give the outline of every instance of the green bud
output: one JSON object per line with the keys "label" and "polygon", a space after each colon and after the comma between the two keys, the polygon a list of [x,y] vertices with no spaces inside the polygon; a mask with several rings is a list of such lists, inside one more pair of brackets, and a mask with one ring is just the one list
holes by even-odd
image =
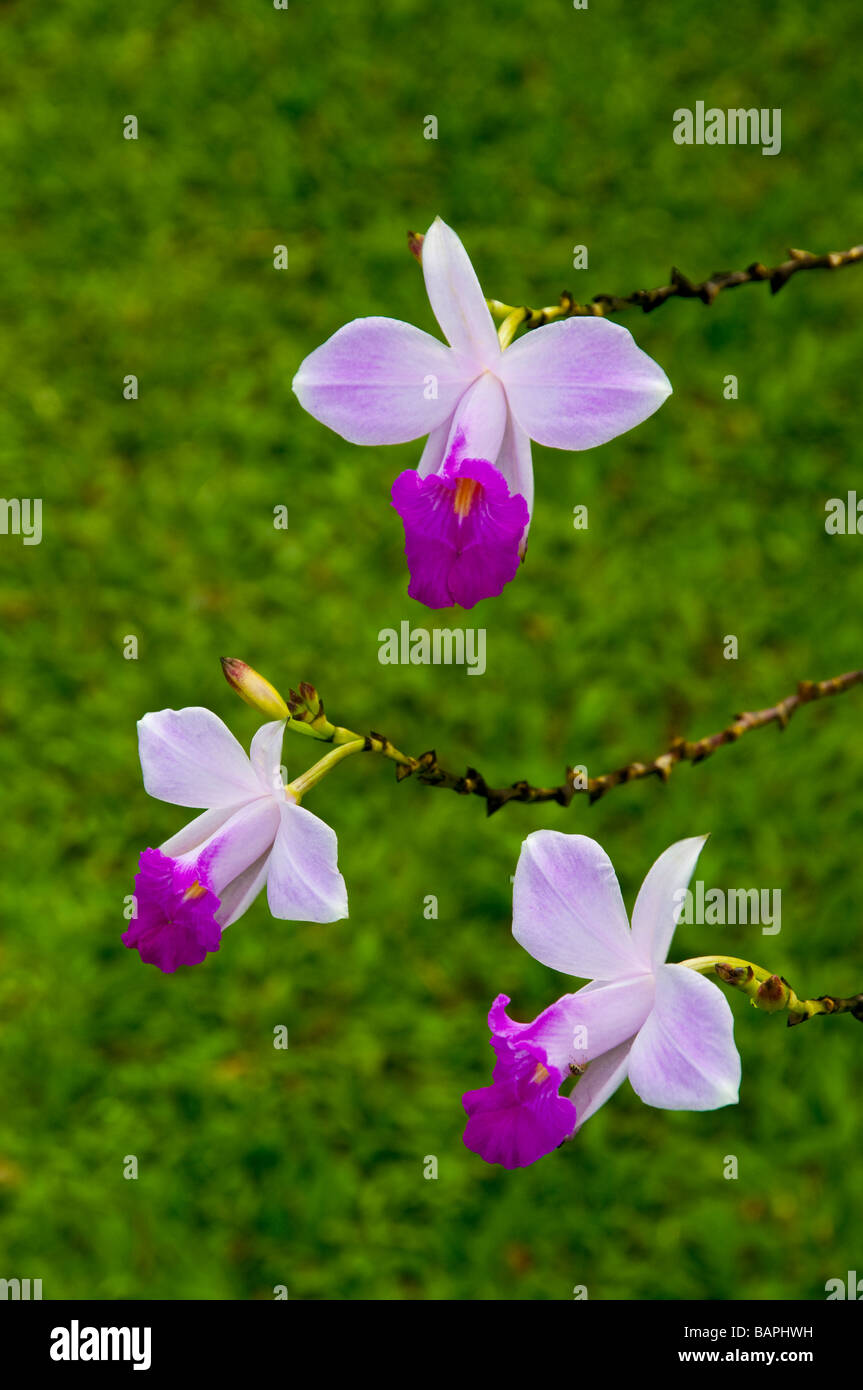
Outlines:
{"label": "green bud", "polygon": [[289,715],[289,707],[277,690],[262,676],[242,660],[231,658],[222,658],[221,663],[225,677],[231,687],[246,703],[273,720],[287,719]]}

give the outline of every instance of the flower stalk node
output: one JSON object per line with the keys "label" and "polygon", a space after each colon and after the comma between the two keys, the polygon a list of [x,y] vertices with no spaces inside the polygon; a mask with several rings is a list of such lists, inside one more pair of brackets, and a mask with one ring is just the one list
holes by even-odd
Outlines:
{"label": "flower stalk node", "polygon": [[817,1015],[849,1013],[857,1020],[863,1022],[863,993],[849,997],[825,996],[801,1000],[785,978],[754,964],[731,957],[705,956],[681,962],[686,967],[704,975],[715,974],[722,982],[740,990],[748,996],[753,1006],[767,1013],[787,1011],[789,1027],[805,1022]]}

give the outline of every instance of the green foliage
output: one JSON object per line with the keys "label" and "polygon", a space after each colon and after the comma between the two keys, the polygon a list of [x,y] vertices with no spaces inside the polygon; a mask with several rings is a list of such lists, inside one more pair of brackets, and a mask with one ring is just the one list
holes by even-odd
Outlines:
{"label": "green foliage", "polygon": [[[660,750],[671,733],[700,735],[813,679],[860,665],[863,538],[825,535],[824,502],[861,485],[859,430],[863,271],[801,275],[774,301],[763,285],[625,320],[676,387],[663,411],[633,433],[586,455],[535,449],[537,504],[527,565],[501,598],[436,620],[407,598],[402,539],[388,487],[418,448],[356,449],[304,416],[289,390],[299,360],[346,320],[372,312],[434,326],[404,234],[441,214],[462,234],[488,293],[518,305],[663,283],[672,261],[692,275],[859,241],[863,204],[858,164],[860,13],[851,4],[635,5],[609,0],[575,12],[566,0],[349,4],[70,2],[63,6],[4,5],[0,295],[2,492],[44,498],[42,545],[0,536],[0,775],[4,846],[0,962],[0,1274],[43,1278],[45,1297],[268,1298],[280,1283],[296,1298],[567,1299],[579,1283],[595,1298],[823,1298],[825,1280],[860,1265],[862,1030],[848,1017],[790,1030],[732,998],[745,1074],[740,1106],[705,1115],[650,1111],[625,1087],[575,1143],[523,1173],[489,1169],[462,1148],[460,1094],[490,1075],[485,1010],[500,989],[526,1019],[568,986],[517,948],[510,935],[510,880],[523,836],[540,825],[592,833],[611,853],[629,903],[648,865],[673,839],[711,829],[701,868],[709,885],[781,887],[784,929],[682,927],[677,957],[718,949],[762,961],[807,995],[863,989],[859,893],[862,760],[859,690],[803,711],[783,735],[770,729],[671,779],[619,789],[592,809],[511,807],[485,822],[480,802],[402,782],[382,760],[352,758],[308,800],[337,830],[353,916],[330,927],[274,923],[260,901],[202,967],[165,978],[119,944],[138,851],[172,834],[186,813],[148,800],[140,785],[134,722],[145,710],[204,703],[248,743],[256,718],[223,683],[218,657],[242,656],[281,688],[314,682],[333,720],[483,771],[492,782],[559,780],[568,761],[597,772]],[[783,151],[675,146],[671,112],[697,101],[783,108]],[[486,627],[488,672],[380,666],[377,633],[401,622]],[[311,761],[308,741],[285,741],[291,774]],[[589,246],[590,270],[571,270],[572,246]],[[425,114],[439,116],[439,141],[422,139]],[[589,506],[589,530],[572,529],[575,504]],[[138,1155],[139,1180],[122,1179],[124,1155]],[[122,399],[126,374],[140,377],[140,399]],[[126,113],[140,121],[138,142],[121,138]],[[276,244],[289,246],[289,270],[272,269]],[[739,376],[739,400],[722,399],[727,373]],[[122,659],[126,634],[140,638],[138,660]],[[423,918],[424,895],[438,895],[439,919]],[[739,637],[739,660],[722,659],[728,633]],[[739,1157],[739,1179],[723,1179],[725,1155]],[[424,1156],[438,1156],[439,1179],[423,1179]],[[272,527],[277,505],[289,506],[289,530]]]}

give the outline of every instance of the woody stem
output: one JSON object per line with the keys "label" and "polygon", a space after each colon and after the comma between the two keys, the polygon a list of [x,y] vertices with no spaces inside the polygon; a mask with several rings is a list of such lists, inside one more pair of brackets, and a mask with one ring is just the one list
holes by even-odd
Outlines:
{"label": "woody stem", "polygon": [[813,270],[835,270],[863,262],[863,244],[843,251],[817,254],[794,248],[790,249],[786,260],[770,268],[757,261],[738,271],[717,271],[701,282],[693,282],[676,267],[671,267],[670,284],[647,290],[637,290],[627,295],[600,293],[586,303],[577,303],[569,291],[563,292],[557,304],[538,309],[511,306],[493,298],[486,301],[493,317],[506,321],[514,314],[520,314],[508,342],[522,321],[528,331],[560,318],[583,316],[603,317],[638,308],[647,314],[672,298],[697,299],[709,307],[721,292],[747,284],[767,281],[775,296],[797,272]]}

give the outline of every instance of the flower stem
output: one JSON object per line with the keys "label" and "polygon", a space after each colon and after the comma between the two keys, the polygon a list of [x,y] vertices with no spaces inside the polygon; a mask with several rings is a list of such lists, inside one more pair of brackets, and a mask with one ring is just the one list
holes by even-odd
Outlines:
{"label": "flower stem", "polygon": [[377,753],[395,763],[399,782],[412,774],[424,785],[451,790],[460,795],[473,795],[485,800],[487,816],[511,802],[530,804],[552,802],[567,808],[578,795],[585,794],[591,804],[617,787],[654,776],[667,783],[676,767],[685,762],[696,764],[751,732],[773,724],[783,731],[796,711],[809,703],[842,694],[863,683],[863,668],[821,681],[800,680],[796,691],[768,708],[737,714],[729,725],[715,733],[693,741],[677,736],[665,750],[649,761],[635,760],[600,776],[588,776],[584,768],[567,768],[564,782],[554,787],[533,786],[526,778],[498,788],[490,786],[478,769],[469,766],[462,775],[441,765],[434,749],[415,757],[403,753],[384,735],[372,732],[365,737],[351,730],[331,723],[325,716],[323,702],[314,687],[302,682],[300,692],[291,692],[290,713],[286,729],[338,747],[361,743],[365,751]]}
{"label": "flower stem", "polygon": [[498,335],[501,348],[505,350],[511,343],[519,327],[529,316],[530,311],[525,308],[512,308],[508,311],[498,330]]}
{"label": "flower stem", "polygon": [[288,784],[287,790],[295,799],[298,804],[303,796],[323,779],[330,771],[347,757],[366,750],[366,740],[359,738],[354,741],[343,743],[328,753],[298,778]]}
{"label": "flower stem", "polygon": [[598,294],[588,303],[578,304],[570,292],[562,292],[558,304],[539,309],[524,307],[518,310],[498,300],[486,299],[493,318],[505,320],[516,311],[523,316],[518,320],[529,330],[560,318],[583,316],[603,317],[635,308],[650,312],[672,298],[698,299],[707,306],[711,305],[720,292],[751,283],[765,281],[770,284],[772,294],[778,293],[797,272],[820,269],[832,270],[863,263],[863,244],[844,251],[818,254],[790,248],[787,260],[771,268],[756,261],[739,271],[717,271],[704,281],[695,283],[676,267],[671,269],[670,284],[647,290],[637,290],[628,295]]}
{"label": "flower stem", "polygon": [[821,1014],[836,1014],[849,1012],[859,1021],[863,1022],[863,994],[844,998],[828,996],[801,1000],[785,978],[740,958],[723,955],[695,957],[678,963],[705,976],[715,975],[724,983],[740,990],[748,996],[753,1006],[769,1013],[788,1012],[788,1026],[793,1026]]}

